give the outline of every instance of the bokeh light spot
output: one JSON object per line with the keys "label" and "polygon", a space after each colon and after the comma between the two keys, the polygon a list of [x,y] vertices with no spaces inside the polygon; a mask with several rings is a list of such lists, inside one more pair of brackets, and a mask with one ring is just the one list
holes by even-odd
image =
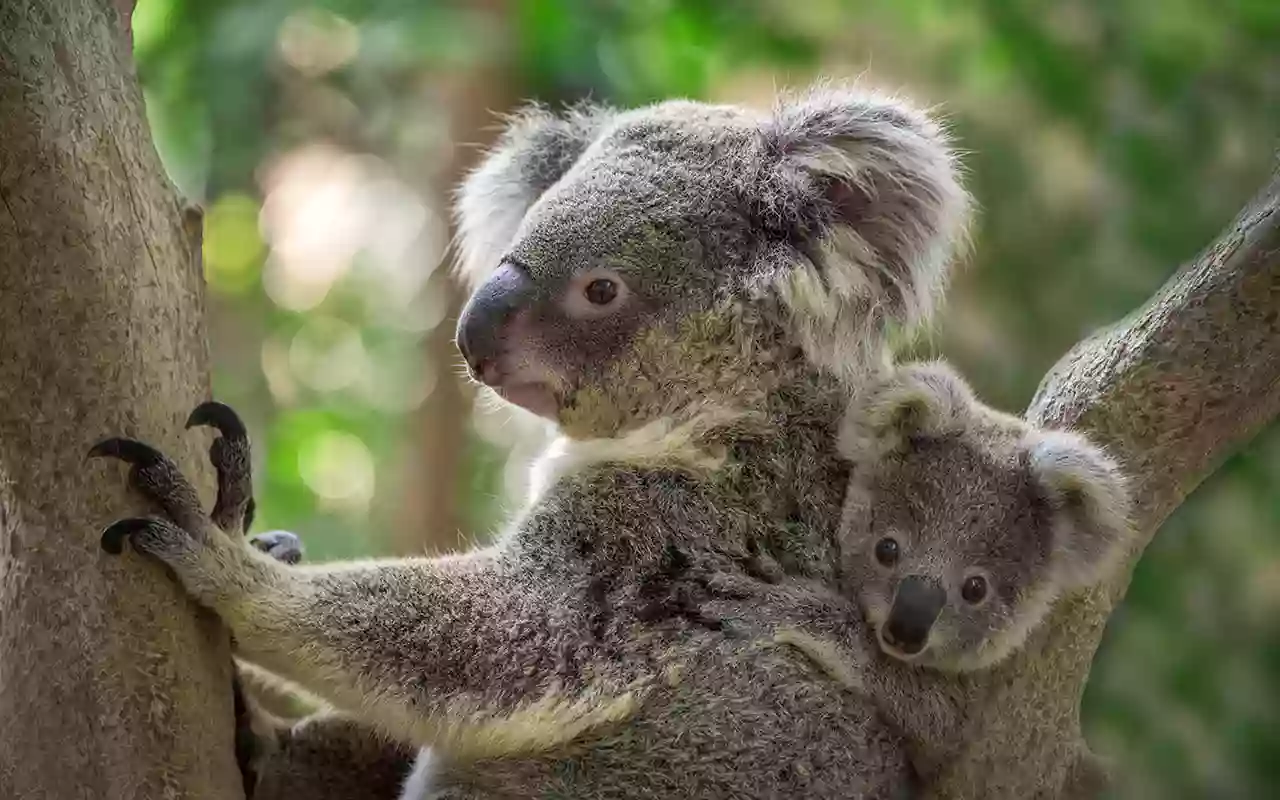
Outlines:
{"label": "bokeh light spot", "polygon": [[369,449],[361,439],[349,433],[329,430],[318,434],[304,442],[299,452],[299,473],[307,487],[326,505],[354,511],[365,511],[373,497],[375,486],[375,469],[373,457]]}
{"label": "bokeh light spot", "polygon": [[359,329],[339,319],[318,316],[310,319],[294,336],[289,349],[289,362],[292,372],[299,381],[317,391],[330,392],[345,388],[357,381],[367,369],[368,358]]}
{"label": "bokeh light spot", "polygon": [[285,62],[309,77],[318,77],[341,67],[353,60],[359,51],[360,40],[359,31],[350,21],[331,12],[314,8],[295,12],[285,19],[280,28],[278,44],[281,55]]}
{"label": "bokeh light spot", "polygon": [[259,230],[259,206],[253,199],[243,194],[231,193],[220,198],[205,215],[202,251],[206,281],[215,292],[232,295],[242,294],[255,284],[259,275],[258,269],[265,249]]}

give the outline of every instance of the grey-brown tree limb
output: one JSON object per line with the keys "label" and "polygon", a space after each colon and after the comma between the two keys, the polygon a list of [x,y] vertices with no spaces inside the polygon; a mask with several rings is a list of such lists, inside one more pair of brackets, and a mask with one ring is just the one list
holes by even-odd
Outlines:
{"label": "grey-brown tree limb", "polygon": [[[105,559],[95,541],[100,525],[131,512],[122,483],[82,461],[89,444],[108,432],[135,435],[159,444],[193,474],[208,475],[196,437],[180,435],[184,413],[208,395],[198,217],[184,214],[155,154],[117,9],[128,0],[0,0],[0,443],[0,744],[0,798],[237,798],[243,796],[233,755],[229,649],[224,630],[190,604],[159,568],[138,558]],[[1033,421],[1088,430],[1125,460],[1138,485],[1140,545],[1219,462],[1280,413],[1280,177],[1279,173],[1221,237],[1129,319],[1077,346],[1048,376],[1027,413]],[[1129,582],[1126,569],[1111,585],[1064,602],[1024,650],[996,672],[975,677],[970,687],[980,701],[970,742],[943,788],[945,796],[1028,797],[1047,771],[1066,776],[1079,729],[1079,700],[1107,618]]]}
{"label": "grey-brown tree limb", "polygon": [[209,394],[198,214],[185,214],[154,150],[119,10],[122,0],[0,0],[0,445],[0,797],[34,800],[243,797],[234,753],[229,637],[214,617],[195,608],[161,567],[132,556],[124,560],[103,557],[96,535],[107,522],[142,509],[126,492],[116,465],[85,462],[87,448],[105,435],[122,432],[161,442],[195,475],[212,478],[198,436],[182,433],[185,414]]}

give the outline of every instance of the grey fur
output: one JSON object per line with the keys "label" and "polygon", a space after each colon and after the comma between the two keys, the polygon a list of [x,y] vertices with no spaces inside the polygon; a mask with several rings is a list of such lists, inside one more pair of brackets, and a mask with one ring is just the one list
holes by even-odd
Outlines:
{"label": "grey fur", "polygon": [[[903,365],[861,393],[841,428],[841,449],[854,464],[840,532],[844,583],[867,617],[869,640],[880,644],[884,652],[864,674],[867,690],[907,738],[916,770],[927,782],[944,769],[949,756],[964,745],[966,712],[981,693],[981,683],[970,683],[964,673],[995,668],[1027,639],[1060,596],[1104,579],[1130,542],[1130,502],[1123,473],[1102,449],[1076,434],[1041,429],[980,403],[960,376],[942,362]],[[881,638],[908,574],[939,582],[945,591],[945,604],[930,630],[924,651],[908,657]],[[1067,796],[1091,797],[1106,780],[1105,764],[1083,749]],[[961,596],[964,579],[976,573],[987,581],[988,595],[975,607]],[[888,536],[899,544],[897,562],[888,566],[877,559],[876,545]]]}
{"label": "grey fur", "polygon": [[[838,528],[848,472],[835,444],[850,387],[880,367],[885,326],[924,317],[936,299],[967,208],[945,139],[934,123],[908,106],[857,90],[823,89],[781,104],[771,115],[678,100],[626,113],[591,109],[562,122],[541,112],[526,114],[460,193],[466,274],[480,286],[460,324],[473,370],[497,389],[541,410],[565,433],[543,462],[539,492],[493,547],[455,556],[288,568],[219,530],[191,505],[193,494],[175,467],[163,462],[132,482],[174,519],[130,527],[134,548],[167,564],[194,599],[217,612],[232,630],[240,656],[305,687],[395,741],[431,747],[440,797],[709,798],[882,798],[898,796],[912,783],[902,742],[852,679],[875,654],[853,601],[841,591]],[[617,283],[619,300],[606,310],[583,302],[582,288],[601,274]]]}

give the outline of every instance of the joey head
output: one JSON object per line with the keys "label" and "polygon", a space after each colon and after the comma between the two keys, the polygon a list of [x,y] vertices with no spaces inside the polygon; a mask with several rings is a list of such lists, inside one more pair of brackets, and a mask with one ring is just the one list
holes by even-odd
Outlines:
{"label": "joey head", "polygon": [[1129,500],[1122,471],[1100,448],[1074,433],[1039,429],[978,402],[965,382],[950,367],[938,363],[907,366],[849,416],[842,432],[842,448],[855,464],[841,533],[848,579],[885,653],[913,664],[947,670],[972,670],[995,664],[1019,646],[1059,595],[1100,581],[1128,543]]}

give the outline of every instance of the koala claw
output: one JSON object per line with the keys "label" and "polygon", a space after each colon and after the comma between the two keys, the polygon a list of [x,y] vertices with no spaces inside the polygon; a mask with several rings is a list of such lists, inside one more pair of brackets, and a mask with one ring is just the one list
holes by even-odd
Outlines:
{"label": "koala claw", "polygon": [[141,545],[138,534],[148,535],[158,543],[160,536],[172,535],[185,540],[189,534],[167,521],[155,518],[126,518],[117,521],[108,526],[102,531],[100,542],[102,549],[113,556],[123,553],[123,546],[126,539],[131,539],[139,550],[148,551],[152,549]]}
{"label": "koala claw", "polygon": [[215,428],[220,434],[209,447],[209,457],[217,473],[217,493],[211,517],[216,525],[224,530],[246,532],[252,524],[256,510],[256,503],[253,497],[250,462],[250,445],[246,426],[238,415],[229,405],[216,401],[207,401],[197,406],[188,417],[185,427],[205,426]]}
{"label": "koala claw", "polygon": [[105,528],[102,532],[100,540],[102,549],[112,555],[120,555],[123,551],[123,542],[131,535],[151,525],[152,520],[145,518],[127,518],[116,521]]}
{"label": "koala claw", "polygon": [[165,457],[156,449],[139,441],[121,438],[109,438],[96,443],[87,454],[87,458],[112,457],[119,459],[137,467],[144,467],[156,465],[164,461]]}
{"label": "koala claw", "polygon": [[303,559],[304,549],[301,539],[294,533],[282,530],[274,530],[255,535],[249,539],[251,545],[280,562],[292,565],[297,564]]}
{"label": "koala claw", "polygon": [[130,464],[129,486],[161,509],[165,516],[180,528],[198,532],[205,523],[205,517],[198,494],[176,464],[157,449],[140,441],[122,438],[111,438],[98,442],[89,452],[89,457],[112,457]]}
{"label": "koala claw", "polygon": [[236,412],[227,405],[217,401],[208,401],[197,406],[190,414],[185,424],[187,429],[197,426],[204,426],[216,428],[227,439],[248,439],[247,428]]}

